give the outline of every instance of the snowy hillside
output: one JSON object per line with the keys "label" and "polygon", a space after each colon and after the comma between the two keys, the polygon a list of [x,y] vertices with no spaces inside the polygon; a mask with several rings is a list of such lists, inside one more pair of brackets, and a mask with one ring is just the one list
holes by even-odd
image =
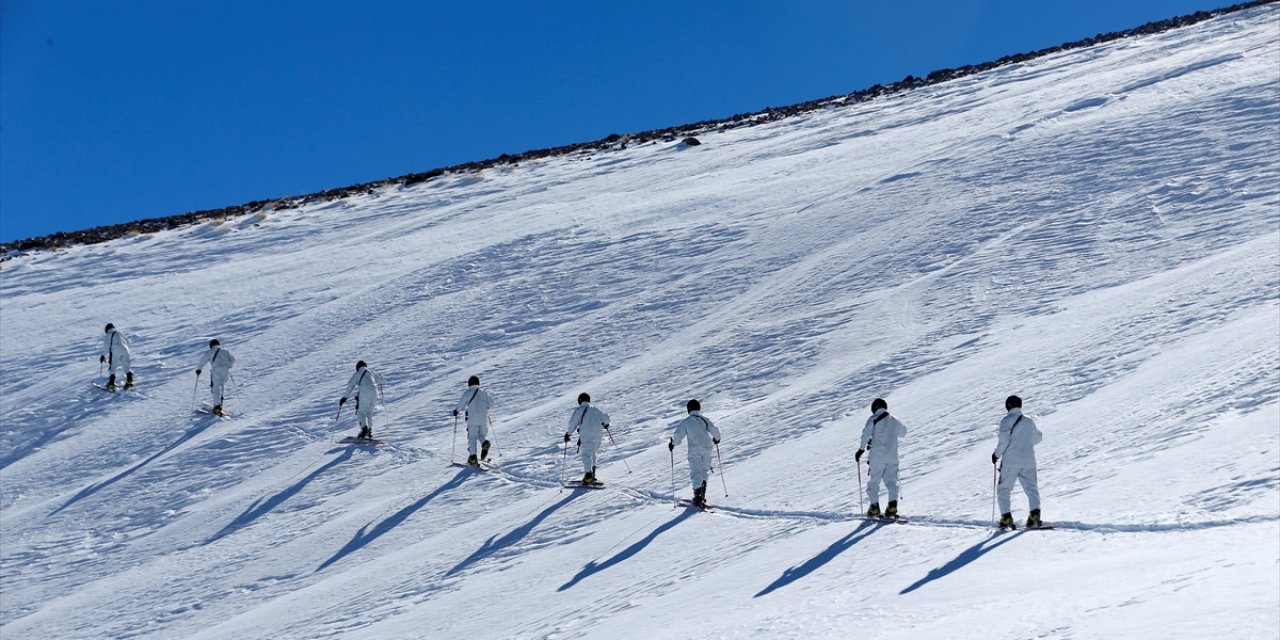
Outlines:
{"label": "snowy hillside", "polygon": [[[918,91],[746,129],[700,134],[701,146],[653,144],[466,174],[311,207],[16,258],[3,265],[0,320],[0,633],[2,638],[985,638],[1277,638],[1280,619],[1280,6],[1269,5],[1171,32],[1060,54]],[[1056,531],[991,532],[994,430],[1008,393],[1020,394],[1045,435],[1038,452],[1045,517]],[[860,520],[855,441],[877,395],[910,430],[901,443],[904,525],[873,525]],[[615,438],[602,452],[604,491],[564,491],[561,437],[580,391],[612,415]],[[693,396],[725,434],[706,514],[672,506],[691,492],[682,448],[672,461],[664,442]],[[449,412],[473,373],[495,397],[495,470],[483,474],[449,465],[466,456]],[[336,423],[337,401],[358,358],[387,377],[374,448],[335,443],[356,431],[349,405]],[[213,336],[237,356],[226,421],[193,411],[194,366]],[[132,336],[138,392],[108,394],[91,386],[106,321]],[[1015,517],[1027,516],[1022,491],[1014,492]]]}

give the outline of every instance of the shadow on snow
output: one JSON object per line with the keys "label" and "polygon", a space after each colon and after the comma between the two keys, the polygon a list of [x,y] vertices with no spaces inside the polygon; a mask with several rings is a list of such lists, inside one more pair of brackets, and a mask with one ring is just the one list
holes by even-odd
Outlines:
{"label": "shadow on snow", "polygon": [[[989,536],[944,565],[932,570],[924,577],[901,591],[900,596],[909,593],[931,582],[946,576],[975,561],[982,556],[1024,534],[1025,529],[1011,534],[993,533]],[[1000,541],[991,543],[997,539]]]}
{"label": "shadow on snow", "polygon": [[190,428],[177,440],[154,454],[106,480],[89,485],[49,514],[55,515],[79,501],[88,497],[131,475],[156,460],[197,436],[217,420],[211,417]]}
{"label": "shadow on snow", "polygon": [[403,522],[411,515],[431,501],[442,494],[461,485],[463,480],[470,474],[471,470],[461,470],[448,482],[375,525],[371,522],[360,529],[352,539],[341,549],[315,569],[318,572],[367,545]]}
{"label": "shadow on snow", "polygon": [[354,450],[352,447],[343,448],[342,454],[322,466],[292,485],[266,500],[260,499],[256,501],[239,516],[208,540],[206,544],[211,543],[250,524],[298,493],[311,482],[331,469],[351,458]]}
{"label": "shadow on snow", "polygon": [[637,554],[663,533],[673,528],[691,516],[695,511],[691,509],[685,509],[682,513],[653,530],[645,537],[603,562],[599,563],[592,561],[586,564],[581,571],[565,584],[559,587],[558,591],[565,591],[584,579],[630,558]]}
{"label": "shadow on snow", "polygon": [[457,574],[471,565],[500,550],[518,542],[530,533],[544,520],[553,513],[558,510],[583,493],[578,490],[570,493],[564,498],[540,512],[529,522],[511,531],[500,538],[491,537],[477,550],[446,573],[446,577]]}
{"label": "shadow on snow", "polygon": [[806,576],[829,562],[849,548],[868,537],[875,531],[886,524],[881,523],[864,521],[852,531],[803,564],[789,568],[773,582],[754,596],[758,598],[790,584],[797,580]]}

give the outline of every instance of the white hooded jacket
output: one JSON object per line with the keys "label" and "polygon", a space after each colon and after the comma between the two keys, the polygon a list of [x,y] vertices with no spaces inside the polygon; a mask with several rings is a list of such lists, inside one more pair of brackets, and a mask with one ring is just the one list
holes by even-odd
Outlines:
{"label": "white hooded jacket", "polygon": [[998,432],[998,442],[994,453],[1000,460],[1001,468],[1034,468],[1036,464],[1034,446],[1042,441],[1043,435],[1032,420],[1024,415],[1021,409],[1014,407],[1001,421]]}
{"label": "white hooded jacket", "polygon": [[861,436],[859,448],[868,451],[868,462],[872,464],[898,464],[899,460],[898,447],[899,439],[907,434],[905,426],[894,417],[885,409],[879,409],[876,413],[867,419]]}
{"label": "white hooded jacket", "polygon": [[202,370],[207,365],[211,365],[211,375],[221,376],[225,376],[229,371],[235,362],[234,356],[229,352],[219,346],[208,350],[197,365],[197,370]]}
{"label": "white hooded jacket", "polygon": [[456,408],[457,414],[466,414],[466,425],[476,427],[484,425],[488,422],[488,411],[492,408],[493,402],[491,396],[478,385],[470,385],[462,394]]}
{"label": "white hooded jacket", "polygon": [[571,436],[576,430],[584,443],[600,443],[604,436],[604,429],[608,428],[610,420],[608,414],[600,410],[589,403],[583,402],[572,413],[569,420],[569,425],[566,433]]}
{"label": "white hooded jacket", "polygon": [[675,444],[680,444],[687,435],[689,442],[689,449],[695,449],[709,450],[714,447],[714,443],[720,439],[721,435],[719,431],[711,421],[702,415],[700,411],[694,411],[678,424],[672,439]]}
{"label": "white hooded jacket", "polygon": [[356,390],[359,410],[371,411],[375,405],[377,398],[377,386],[380,381],[377,375],[366,367],[361,367],[350,378],[343,397],[351,397],[352,391]]}
{"label": "white hooded jacket", "polygon": [[108,360],[112,362],[119,360],[127,361],[131,355],[131,352],[127,338],[123,333],[114,328],[107,332],[104,338],[103,355],[107,356]]}

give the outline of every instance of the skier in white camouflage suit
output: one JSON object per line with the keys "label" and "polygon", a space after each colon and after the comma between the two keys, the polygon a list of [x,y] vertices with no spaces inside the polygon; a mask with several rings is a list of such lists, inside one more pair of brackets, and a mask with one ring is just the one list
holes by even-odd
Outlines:
{"label": "skier in white camouflage suit", "polygon": [[992,463],[999,465],[999,479],[997,496],[1002,516],[999,524],[1001,528],[1015,528],[1011,510],[1011,495],[1014,483],[1020,481],[1027,498],[1030,513],[1026,522],[1027,528],[1041,526],[1040,496],[1038,486],[1034,446],[1042,441],[1043,435],[1032,420],[1021,413],[1022,401],[1016,394],[1006,398],[1005,407],[1008,412],[999,425],[997,446],[991,457]]}
{"label": "skier in white camouflage suit", "polygon": [[106,323],[105,328],[105,334],[102,353],[100,357],[100,363],[106,363],[109,376],[106,388],[112,391],[116,390],[116,372],[117,368],[124,370],[126,374],[125,389],[134,387],[133,373],[131,369],[131,352],[127,338],[122,332],[118,331],[112,323]]}
{"label": "skier in white camouflage suit", "polygon": [[487,438],[489,427],[489,418],[488,413],[493,404],[491,396],[481,388],[478,376],[472,375],[468,381],[468,388],[464,390],[457,405],[453,411],[455,417],[463,416],[467,428],[468,440],[468,464],[478,465],[480,460],[487,460],[491,443]]}
{"label": "skier in white camouflage suit", "polygon": [[578,396],[578,406],[571,414],[567,431],[564,435],[566,446],[575,430],[579,435],[578,445],[584,472],[582,481],[584,485],[594,484],[598,482],[595,473],[598,452],[602,444],[605,431],[609,426],[609,415],[592,405],[590,395],[584,392]]}
{"label": "skier in white camouflage suit", "polygon": [[340,408],[355,390],[356,394],[356,412],[358,423],[361,429],[356,439],[372,439],[373,416],[378,396],[378,387],[382,384],[379,376],[368,368],[365,362],[361,360],[356,365],[356,371],[350,378],[345,392],[339,401]]}
{"label": "skier in white camouflage suit", "polygon": [[[886,401],[877,397],[871,404],[872,416],[866,420],[854,461],[858,465],[863,454],[869,450],[868,461],[868,479],[867,494],[870,505],[867,517],[898,518],[899,478],[899,460],[898,449],[899,439],[907,434],[905,426],[888,413]],[[882,514],[879,503],[879,492],[881,479],[885,483],[888,494],[888,503]]]}
{"label": "skier in white camouflage suit", "polygon": [[198,364],[196,371],[197,379],[199,378],[205,365],[210,365],[210,373],[212,413],[219,416],[223,415],[223,405],[225,386],[235,359],[231,353],[220,346],[220,340],[212,339],[209,343],[209,348]]}
{"label": "skier in white camouflage suit", "polygon": [[686,405],[689,415],[677,425],[675,432],[669,443],[669,449],[673,452],[676,445],[688,437],[688,458],[691,479],[694,491],[693,504],[701,509],[706,507],[707,480],[710,472],[714,448],[720,441],[721,434],[714,424],[701,413],[700,401],[691,398]]}

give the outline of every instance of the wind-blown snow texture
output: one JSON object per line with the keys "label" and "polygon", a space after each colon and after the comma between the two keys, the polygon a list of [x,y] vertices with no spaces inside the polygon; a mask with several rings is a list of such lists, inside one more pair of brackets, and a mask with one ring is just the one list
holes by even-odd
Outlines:
{"label": "wind-blown snow texture", "polygon": [[[1273,4],[1168,33],[1071,52],[895,97],[732,132],[701,134],[701,147],[652,145],[459,176],[321,206],[17,258],[3,265],[0,635],[6,638],[786,638],[1275,637],[1280,624],[1280,14]],[[1018,392],[1046,435],[1038,453],[1048,532],[992,534],[990,454],[1005,395]],[[909,430],[901,444],[906,526],[862,523],[852,453],[871,399],[882,395]],[[667,435],[693,396],[724,432],[722,474],[712,477],[713,515],[674,509]],[[605,491],[562,492],[560,438],[578,392],[588,391],[615,420],[600,473]],[[454,467],[452,406],[471,373],[495,394],[496,468],[486,475]],[[334,444],[355,431],[350,410],[335,424],[336,400],[357,358],[388,378],[375,433],[390,443],[379,448]],[[192,412],[194,365],[211,336],[237,355],[227,421]],[[102,325],[109,320],[132,335],[139,392],[109,395],[91,386]],[[676,495],[690,495],[683,455],[676,455]]]}

